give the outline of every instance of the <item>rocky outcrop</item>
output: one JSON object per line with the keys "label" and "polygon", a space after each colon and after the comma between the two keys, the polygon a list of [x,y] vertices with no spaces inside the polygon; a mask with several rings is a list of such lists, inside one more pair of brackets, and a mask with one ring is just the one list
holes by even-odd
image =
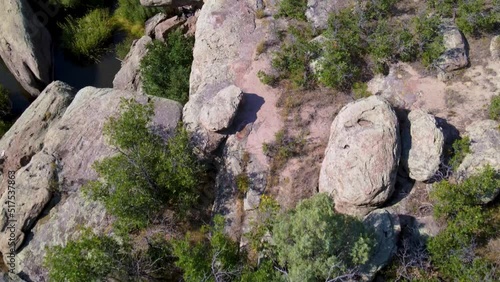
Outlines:
{"label": "rocky outcrop", "polygon": [[492,59],[497,60],[499,60],[500,58],[500,35],[497,35],[492,38],[490,45],[490,51]]}
{"label": "rocky outcrop", "polygon": [[175,16],[175,17],[170,18],[163,21],[158,24],[154,29],[155,39],[162,40],[160,41],[165,41],[167,35],[175,30],[186,22],[186,19],[179,17]]}
{"label": "rocky outcrop", "polygon": [[145,35],[150,37],[153,38],[154,38],[154,31],[156,26],[160,23],[167,19],[169,17],[164,13],[159,13],[149,19],[145,22]]}
{"label": "rocky outcrop", "polygon": [[397,249],[397,243],[399,234],[401,230],[401,227],[397,216],[392,214],[384,209],[378,209],[367,215],[363,221],[364,225],[374,231],[375,238],[376,242],[375,249],[372,253],[372,255],[366,263],[360,267],[360,271],[361,281],[372,281],[378,271],[388,264],[395,253]]}
{"label": "rocky outcrop", "polygon": [[[90,180],[96,179],[97,175],[91,166],[94,162],[115,153],[114,149],[108,146],[102,133],[103,126],[108,118],[117,113],[121,98],[134,98],[143,104],[151,98],[155,103],[155,113],[152,126],[166,132],[174,129],[180,120],[182,109],[181,105],[176,102],[165,99],[140,95],[133,92],[109,89],[100,89],[88,87],[78,92],[73,101],[58,121],[50,126],[43,139],[42,148],[21,168],[16,173],[16,181],[20,187],[19,193],[29,193],[30,197],[26,196],[22,207],[17,215],[19,223],[22,227],[19,242],[25,237],[24,246],[18,257],[17,272],[22,272],[33,281],[46,281],[46,271],[41,266],[46,247],[65,243],[76,236],[81,227],[88,227],[97,232],[101,232],[110,225],[111,221],[100,204],[90,202],[84,198],[80,191],[81,186]],[[4,223],[5,215],[1,214],[0,218]],[[4,244],[1,253],[6,254]],[[28,240],[26,235],[32,233]]]}
{"label": "rocky outcrop", "polygon": [[175,8],[184,6],[193,5],[198,5],[202,4],[202,0],[140,0],[141,5],[148,7],[167,6]]}
{"label": "rocky outcrop", "polygon": [[255,20],[252,8],[245,2],[238,2],[225,0],[221,1],[210,0],[205,2],[200,12],[196,29],[196,39],[193,54],[193,62],[190,80],[190,95],[188,103],[184,107],[183,120],[188,130],[194,133],[196,146],[203,154],[208,154],[214,151],[224,139],[224,135],[207,130],[201,123],[200,118],[201,109],[213,99],[219,91],[235,83],[237,74],[245,70],[248,63],[243,58],[252,58],[254,49],[247,48],[246,40],[255,32]]}
{"label": "rocky outcrop", "polygon": [[132,91],[142,92],[142,83],[140,73],[140,63],[142,59],[146,56],[147,52],[147,47],[153,40],[148,36],[144,36],[139,39],[134,41],[129,52],[125,58],[122,63],[122,67],[116,75],[113,81],[113,87],[116,89]]}
{"label": "rocky outcrop", "polygon": [[329,17],[331,13],[339,10],[345,8],[354,3],[353,1],[349,0],[307,0],[307,9],[305,14],[309,22],[311,22],[314,28],[319,29],[326,29],[327,27]]}
{"label": "rocky outcrop", "polygon": [[433,177],[438,170],[441,163],[444,143],[444,135],[440,128],[438,128],[435,118],[431,115],[419,109],[410,112],[408,116],[408,122],[402,125],[402,149],[401,162],[411,178],[418,181],[426,181]]}
{"label": "rocky outcrop", "polygon": [[353,215],[364,215],[384,203],[393,193],[400,154],[400,146],[399,125],[395,112],[386,100],[377,96],[370,97],[350,103],[343,108],[332,123],[329,140],[320,172],[319,187],[319,192],[327,192],[333,196],[336,209],[340,212]]}
{"label": "rocky outcrop", "polygon": [[[1,154],[0,163],[0,171],[6,172],[9,171],[15,171],[29,163],[31,157],[40,151],[44,144],[45,137],[51,126],[57,124],[71,102],[76,92],[68,84],[57,81],[50,84],[28,108],[24,112],[0,140],[0,148]],[[0,192],[1,194],[7,185],[1,185]]]}
{"label": "rocky outcrop", "polygon": [[440,31],[443,36],[443,41],[445,50],[443,54],[439,57],[435,63],[438,69],[443,72],[448,72],[462,68],[467,66],[469,62],[468,57],[466,50],[466,46],[465,39],[460,31],[456,25],[450,20],[445,20],[440,27]]}
{"label": "rocky outcrop", "polygon": [[[500,133],[499,129],[500,123],[493,120],[484,120],[482,121],[478,121],[471,124],[466,128],[466,134],[470,139],[471,143],[470,144],[471,153],[466,156],[458,168],[457,173],[461,180],[477,173],[487,165],[489,165],[498,172],[500,172]],[[495,194],[485,196],[484,201],[486,203],[492,201],[500,191],[500,187]]]}
{"label": "rocky outcrop", "polygon": [[202,107],[200,115],[200,122],[207,130],[215,132],[226,129],[230,127],[236,114],[238,108],[242,99],[243,93],[238,87],[232,85],[223,89],[216,94],[215,97]]}
{"label": "rocky outcrop", "polygon": [[51,82],[52,63],[51,46],[51,36],[47,30],[38,19],[34,13],[26,0],[4,0],[1,5],[0,14],[1,21],[0,22],[0,55],[7,67],[27,92],[33,96],[38,96],[45,86]]}

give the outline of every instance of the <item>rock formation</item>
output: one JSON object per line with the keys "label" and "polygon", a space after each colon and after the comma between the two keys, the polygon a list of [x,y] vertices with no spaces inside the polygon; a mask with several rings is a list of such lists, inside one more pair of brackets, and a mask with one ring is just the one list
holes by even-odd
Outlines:
{"label": "rock formation", "polygon": [[139,39],[134,41],[129,52],[125,58],[122,63],[122,67],[116,75],[113,81],[113,87],[116,89],[142,92],[142,83],[140,73],[140,63],[142,59],[146,56],[147,52],[147,47],[153,40],[148,36],[144,36]]}
{"label": "rock formation", "polygon": [[398,238],[401,228],[399,221],[398,216],[391,213],[384,209],[378,209],[373,211],[365,217],[363,222],[365,226],[374,230],[376,244],[376,248],[369,259],[360,269],[360,274],[362,281],[371,281],[374,279],[377,272],[390,262],[397,249]]}
{"label": "rock formation", "polygon": [[340,212],[353,215],[364,215],[382,204],[390,197],[393,192],[400,155],[400,144],[399,125],[395,112],[386,100],[377,96],[370,97],[353,102],[344,107],[332,123],[330,137],[321,169],[319,183],[319,191],[331,194],[334,198],[336,209]]}
{"label": "rock formation", "polygon": [[207,130],[215,132],[227,129],[231,126],[242,98],[242,90],[232,84],[217,93],[213,99],[212,99],[201,108],[200,117],[200,122]]}
{"label": "rock formation", "polygon": [[443,151],[444,141],[444,135],[440,128],[438,128],[435,118],[422,110],[414,110],[409,113],[407,124],[402,125],[402,151],[401,162],[409,174],[410,178],[420,181],[426,181],[433,177],[438,170],[440,165]]}
{"label": "rock formation", "polygon": [[28,93],[33,96],[38,96],[45,86],[51,82],[52,63],[51,46],[51,36],[45,27],[38,19],[29,5],[27,0],[3,0],[1,5],[0,14],[1,21],[0,22],[0,56],[10,71]]}
{"label": "rock formation", "polygon": [[[466,156],[458,168],[457,173],[460,179],[463,179],[475,174],[487,165],[489,165],[498,172],[500,172],[500,130],[499,132],[500,123],[493,120],[484,120],[482,121],[478,121],[471,124],[466,128],[466,134],[470,139],[471,143],[470,145],[471,153]],[[500,191],[500,186],[495,194],[487,196],[484,200],[485,203],[492,201]]]}
{"label": "rock formation", "polygon": [[[45,253],[45,247],[65,243],[76,236],[80,227],[88,227],[100,233],[112,222],[106,214],[103,207],[98,203],[86,201],[80,190],[81,186],[97,176],[91,166],[95,161],[114,154],[115,150],[108,146],[102,133],[102,128],[108,117],[117,113],[121,98],[134,98],[143,103],[152,98],[155,103],[155,114],[152,125],[167,131],[174,129],[180,120],[182,108],[179,103],[165,99],[149,97],[126,91],[88,87],[78,92],[73,101],[59,119],[53,119],[45,133],[39,140],[43,140],[32,157],[26,160],[16,172],[16,180],[21,198],[19,204],[24,203],[16,215],[19,223],[19,245],[30,232],[34,236],[24,240],[25,244],[18,256],[17,272],[21,272],[33,281],[45,281],[46,273],[40,263]],[[6,148],[7,162],[12,154],[25,146],[21,143]],[[34,109],[30,108],[24,114],[33,116],[33,111],[50,113],[49,108],[39,108]],[[3,232],[0,241],[0,247],[4,256],[6,252],[5,237]],[[5,223],[5,213],[1,213],[0,222]],[[4,137],[1,142],[12,143]],[[22,197],[27,192],[30,196]],[[4,174],[8,170],[4,166]],[[40,99],[45,98],[43,93]],[[8,132],[7,136],[14,135]],[[18,130],[23,130],[19,125]],[[2,198],[7,194],[2,193]],[[49,103],[41,103],[42,106]]]}
{"label": "rock formation", "polygon": [[468,59],[468,55],[466,51],[466,46],[465,39],[460,31],[456,25],[452,21],[448,20],[449,21],[444,21],[442,25],[440,26],[440,30],[443,36],[443,41],[445,49],[444,53],[436,60],[436,65],[439,70],[443,72],[448,72],[462,68],[467,66],[469,62]]}
{"label": "rock formation", "polygon": [[[194,59],[190,79],[190,95],[188,103],[184,107],[183,116],[184,122],[189,131],[193,132],[196,137],[197,147],[205,153],[209,153],[216,149],[225,136],[208,130],[201,124],[200,117],[201,109],[213,99],[219,91],[233,84],[236,78],[235,70],[239,64],[244,64],[242,50],[245,50],[245,38],[254,32],[255,27],[253,14],[250,7],[244,3],[228,1],[206,1],[199,15],[196,33],[196,39],[193,54]],[[234,32],[236,28],[239,32]],[[222,4],[227,2],[227,5]]]}

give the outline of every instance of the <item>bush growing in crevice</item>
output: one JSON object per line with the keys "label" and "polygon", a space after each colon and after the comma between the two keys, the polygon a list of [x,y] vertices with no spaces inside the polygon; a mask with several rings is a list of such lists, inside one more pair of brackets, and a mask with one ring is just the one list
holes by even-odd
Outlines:
{"label": "bush growing in crevice", "polygon": [[181,126],[165,143],[161,137],[150,131],[148,127],[153,114],[153,104],[142,105],[132,100],[123,100],[120,106],[122,113],[117,117],[111,117],[104,127],[104,133],[118,154],[104,159],[95,163],[93,167],[99,175],[102,180],[88,182],[83,191],[92,199],[101,201],[109,213],[117,217],[116,227],[121,231],[125,232],[146,227],[159,212],[167,207],[176,212],[179,217],[185,215],[197,198],[196,190],[202,170],[189,145],[189,138],[187,133]]}
{"label": "bush growing in crevice", "polygon": [[280,2],[278,12],[275,16],[276,17],[285,17],[300,20],[304,20],[305,22],[306,18],[305,14],[307,7],[307,0],[283,0],[281,1]]}
{"label": "bush growing in crevice", "polygon": [[500,121],[500,96],[495,96],[491,98],[489,109],[489,118],[495,120]]}
{"label": "bush growing in crevice", "polygon": [[456,171],[462,162],[466,155],[471,153],[470,146],[470,141],[469,137],[465,137],[457,140],[452,144],[453,154],[452,158],[451,158],[449,163],[453,170]]}
{"label": "bush growing in crevice", "polygon": [[143,87],[146,94],[171,99],[179,102],[183,104],[187,102],[189,97],[189,80],[193,58],[194,37],[185,37],[179,28],[167,36],[166,43],[159,41],[155,41],[148,46],[148,54],[142,59],[140,68],[143,82]]}

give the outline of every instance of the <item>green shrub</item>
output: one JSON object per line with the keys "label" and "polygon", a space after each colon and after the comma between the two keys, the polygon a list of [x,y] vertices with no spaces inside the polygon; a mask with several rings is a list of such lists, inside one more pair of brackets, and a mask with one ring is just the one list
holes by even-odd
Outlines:
{"label": "green shrub", "polygon": [[169,34],[166,40],[166,44],[159,41],[155,41],[148,46],[148,54],[141,60],[141,74],[143,81],[143,88],[147,94],[171,99],[183,103],[187,103],[189,96],[189,80],[193,56],[192,51],[194,44],[194,40],[191,36],[187,38],[178,30]]}
{"label": "green shrub", "polygon": [[305,21],[306,19],[305,13],[307,8],[307,0],[282,0],[279,5],[278,13],[277,13],[275,17],[284,17],[296,19]]}
{"label": "green shrub", "polygon": [[314,75],[312,73],[309,68],[311,61],[316,58],[319,52],[319,45],[316,43],[311,41],[313,33],[310,26],[303,25],[291,26],[289,30],[289,35],[278,51],[274,55],[272,62],[272,66],[279,74],[279,79],[289,79],[295,88],[311,88],[315,81]]}
{"label": "green shrub", "polygon": [[[230,239],[224,232],[224,217],[217,215],[213,218],[214,224],[212,227],[206,226],[202,228],[202,232],[205,237],[193,243],[190,233],[186,234],[185,238],[181,240],[174,240],[173,245],[174,254],[178,257],[176,264],[179,268],[183,270],[183,278],[185,282],[212,281],[219,281],[218,277],[224,277],[229,281],[237,281],[236,277],[239,277],[241,271],[240,269],[243,264],[244,255],[240,256],[240,252],[238,244]],[[229,272],[228,276],[224,276],[221,272]]]}
{"label": "green shrub", "polygon": [[464,137],[464,138],[456,140],[453,144],[452,146],[453,150],[453,155],[451,159],[450,160],[450,164],[452,168],[456,171],[460,165],[467,154],[471,153],[470,146],[470,140],[468,137]]}
{"label": "green shrub", "polygon": [[361,57],[365,50],[362,35],[362,31],[358,23],[360,19],[358,14],[348,9],[344,9],[338,13],[334,14],[330,17],[328,27],[325,34],[328,39],[325,50],[319,74],[319,81],[326,86],[341,89],[345,89],[349,87],[360,78],[361,72],[361,68],[358,63],[362,61]]}
{"label": "green shrub", "polygon": [[438,183],[431,193],[431,197],[434,201],[434,216],[447,222],[446,228],[436,236],[429,240],[428,247],[433,265],[437,267],[441,275],[445,278],[457,281],[495,281],[495,274],[492,270],[492,264],[480,256],[476,250],[478,243],[484,242],[488,234],[497,236],[495,229],[489,222],[491,217],[484,205],[484,198],[491,198],[500,186],[500,176],[493,168],[487,166],[478,174],[470,177],[461,183],[455,184],[445,181]]}
{"label": "green shrub", "polygon": [[395,54],[395,49],[396,44],[394,40],[394,30],[390,28],[386,21],[381,20],[378,24],[374,32],[370,35],[368,39],[369,43],[369,52],[371,57],[375,64],[375,73],[384,73],[384,69],[387,64]]}
{"label": "green shrub", "polygon": [[116,21],[122,30],[127,31],[128,34],[136,38],[143,36],[144,32],[144,24],[147,19],[162,11],[162,9],[160,8],[143,7],[138,0],[118,0],[118,6],[113,15],[114,20]]}
{"label": "green shrub", "polygon": [[429,66],[445,51],[442,34],[440,32],[440,28],[441,20],[438,16],[434,15],[428,16],[424,14],[419,17],[414,18],[415,32],[417,39],[419,50],[420,55],[421,53],[421,59],[424,66]]}
{"label": "green shrub", "polygon": [[500,96],[495,96],[493,97],[492,97],[489,108],[489,117],[492,119],[500,121]]}
{"label": "green shrub", "polygon": [[365,16],[369,19],[382,20],[380,19],[387,18],[390,14],[391,10],[393,7],[397,2],[397,0],[370,0],[372,1],[367,1],[366,4],[364,11]]}
{"label": "green shrub", "polygon": [[500,176],[491,166],[486,166],[478,174],[469,177],[459,184],[454,184],[447,181],[439,182],[431,194],[431,197],[437,201],[434,207],[435,216],[439,218],[452,218],[461,211],[463,207],[473,207],[482,205],[486,198],[491,198],[500,186]]}
{"label": "green shrub", "polygon": [[277,78],[275,76],[268,74],[265,72],[261,70],[257,73],[257,75],[259,79],[262,83],[270,86],[274,86],[277,82]]}
{"label": "green shrub", "polygon": [[415,42],[414,37],[410,30],[406,28],[403,28],[396,33],[397,35],[396,43],[397,45],[397,55],[400,60],[404,62],[411,62],[416,60],[418,56],[418,44]]}
{"label": "green shrub", "polygon": [[357,100],[358,99],[360,99],[368,97],[372,95],[372,93],[368,91],[368,85],[365,83],[361,82],[357,82],[353,84],[353,90],[352,88],[354,98]]}
{"label": "green shrub", "polygon": [[492,30],[496,23],[498,23],[499,18],[495,13],[486,11],[487,9],[486,2],[483,0],[459,0],[458,3],[457,16],[456,21],[457,25],[461,31],[467,34],[476,34],[481,31],[488,31]]}
{"label": "green shrub", "polygon": [[100,56],[106,51],[105,46],[112,35],[114,27],[107,9],[95,9],[90,12],[81,18],[73,18],[72,16],[68,16],[65,22],[59,25],[62,30],[61,41],[62,47],[68,51],[73,55],[79,58],[98,61]]}
{"label": "green shrub", "polygon": [[287,266],[289,281],[322,281],[348,272],[357,266],[366,262],[374,245],[374,240],[370,237],[368,232],[360,221],[352,217],[336,213],[334,209],[334,203],[327,194],[317,194],[311,198],[300,202],[294,210],[279,216],[273,228],[272,236],[280,265]]}
{"label": "green shrub", "polygon": [[118,218],[117,227],[124,231],[143,228],[149,224],[153,216],[166,207],[176,211],[178,216],[184,215],[197,198],[196,188],[202,171],[189,145],[189,138],[187,133],[181,126],[166,143],[148,128],[153,112],[153,104],[142,105],[132,100],[123,100],[120,106],[122,113],[117,117],[111,117],[104,127],[104,134],[108,138],[110,145],[117,149],[118,154],[94,163],[93,167],[99,175],[102,180],[89,182],[83,189],[92,199],[102,201],[107,210]]}
{"label": "green shrub", "polygon": [[120,245],[113,239],[109,237],[101,235],[96,235],[86,230],[79,240],[70,241],[64,246],[55,246],[48,249],[44,261],[44,265],[48,270],[51,281],[64,281],[75,282],[80,281],[84,282],[89,281],[102,281],[106,278],[117,278],[126,270],[126,265],[129,261],[127,248]]}

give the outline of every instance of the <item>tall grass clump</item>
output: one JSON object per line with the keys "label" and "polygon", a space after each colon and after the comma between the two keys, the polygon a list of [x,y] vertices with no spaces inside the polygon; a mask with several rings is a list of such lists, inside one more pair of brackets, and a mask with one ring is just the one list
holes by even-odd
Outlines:
{"label": "tall grass clump", "polygon": [[142,6],[138,0],[118,0],[118,7],[114,13],[113,17],[119,27],[130,35],[136,38],[141,37],[144,33],[144,24],[147,19],[162,11],[162,8],[150,8]]}
{"label": "tall grass clump", "polygon": [[109,11],[106,9],[95,9],[79,19],[71,16],[67,17],[65,22],[60,24],[59,25],[62,31],[61,39],[62,47],[76,57],[79,58],[92,61],[98,61],[100,56],[106,51],[105,45],[111,37],[113,33],[114,27]]}

